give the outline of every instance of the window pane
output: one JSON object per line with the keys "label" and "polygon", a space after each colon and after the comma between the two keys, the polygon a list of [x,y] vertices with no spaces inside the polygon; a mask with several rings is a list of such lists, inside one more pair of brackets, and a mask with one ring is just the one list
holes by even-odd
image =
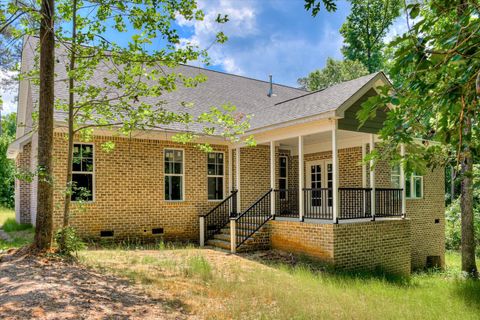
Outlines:
{"label": "window pane", "polygon": [[182,177],[180,176],[166,176],[165,179],[165,200],[182,200]]}
{"label": "window pane", "polygon": [[405,183],[406,189],[405,187],[406,193],[406,197],[409,198],[411,197],[411,180],[407,178],[405,181]]}
{"label": "window pane", "polygon": [[286,183],[286,179],[279,179],[279,189],[286,189],[287,187]]}
{"label": "window pane", "polygon": [[81,156],[80,149],[80,145],[76,144],[78,145],[74,145],[73,152],[73,156],[75,157],[79,157]]}
{"label": "window pane", "polygon": [[73,171],[81,171],[81,158],[74,157],[73,159],[72,168]]}
{"label": "window pane", "polygon": [[208,180],[208,199],[211,200],[219,200],[223,199],[223,178],[219,177],[209,177]]}
{"label": "window pane", "polygon": [[174,163],[174,169],[173,173],[177,174],[181,174],[183,173],[182,170],[182,163],[176,163],[178,162]]}
{"label": "window pane", "polygon": [[175,162],[182,162],[183,160],[183,151],[181,150],[175,150],[174,157]]}
{"label": "window pane", "polygon": [[171,150],[165,150],[165,161],[173,161],[173,151]]}
{"label": "window pane", "polygon": [[82,166],[81,171],[84,172],[93,172],[93,159],[91,158],[87,159],[82,159]]}
{"label": "window pane", "polygon": [[400,188],[400,176],[396,176],[392,175],[391,178],[391,183],[393,188]]}
{"label": "window pane", "polygon": [[72,195],[71,197],[72,201],[81,201],[79,200],[88,201],[93,201],[93,174],[73,174],[72,177],[73,186],[72,189]]}
{"label": "window pane", "polygon": [[221,165],[217,165],[216,170],[217,168],[216,173],[218,175],[223,175],[224,170],[223,165],[224,164],[219,164]]}
{"label": "window pane", "polygon": [[400,165],[395,165],[392,167],[391,174],[394,175],[400,175]]}
{"label": "window pane", "polygon": [[414,177],[414,183],[415,193],[415,197],[420,198],[422,197],[422,178],[420,177]]}
{"label": "window pane", "polygon": [[287,175],[287,171],[286,167],[280,167],[280,177],[281,177],[285,178]]}
{"label": "window pane", "polygon": [[93,157],[93,147],[90,145],[82,145],[82,152],[81,156],[84,158],[89,158]]}
{"label": "window pane", "polygon": [[207,167],[208,171],[208,175],[214,175],[215,173],[215,165],[213,164],[208,164]]}

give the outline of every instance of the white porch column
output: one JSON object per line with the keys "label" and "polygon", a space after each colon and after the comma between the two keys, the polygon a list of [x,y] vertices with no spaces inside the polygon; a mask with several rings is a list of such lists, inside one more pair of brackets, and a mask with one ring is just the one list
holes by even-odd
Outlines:
{"label": "white porch column", "polygon": [[200,241],[200,246],[203,247],[204,247],[205,243],[205,218],[204,216],[200,216],[199,222],[200,224],[200,233],[199,237]]}
{"label": "white porch column", "polygon": [[299,177],[298,193],[299,211],[299,220],[303,222],[304,212],[304,196],[303,192],[304,184],[304,159],[303,140],[303,136],[298,136],[298,153],[299,169],[298,167]]}
{"label": "white porch column", "polygon": [[229,195],[231,194],[234,188],[233,185],[233,150],[230,146],[228,149],[228,165],[229,163],[228,170],[228,189]]}
{"label": "white porch column", "polygon": [[[376,208],[375,209],[376,200],[375,202],[376,197],[375,186],[375,180],[374,161],[370,159],[370,186],[372,190],[371,191],[371,211],[373,221],[375,218],[375,214]],[[374,142],[374,134],[370,134],[370,152],[371,152],[375,149]]]}
{"label": "white porch column", "polygon": [[405,157],[405,148],[404,144],[401,144],[400,149],[400,153],[402,160],[401,164],[400,165],[400,186],[402,189],[402,209],[401,207],[402,213],[402,218],[405,218],[406,214],[406,191],[405,178],[404,161],[403,161]]}
{"label": "white porch column", "polygon": [[235,156],[236,164],[236,181],[237,199],[237,214],[240,214],[241,212],[241,199],[240,180],[240,147],[237,147],[236,150],[236,158]]}
{"label": "white porch column", "polygon": [[[271,189],[275,191],[275,186],[276,168],[275,163],[276,165],[276,154],[275,141],[271,141],[270,144],[270,181]],[[275,207],[276,193],[272,192],[270,199],[271,199],[271,215],[274,216],[276,212]]]}
{"label": "white porch column", "polygon": [[[366,156],[366,145],[363,141],[362,144],[362,188],[365,189],[367,188],[367,166],[364,160]],[[367,199],[367,194],[366,190],[362,190],[363,198],[363,209],[362,207],[363,216],[366,217],[366,209],[367,205],[365,204],[371,199]]]}
{"label": "white porch column", "polygon": [[338,126],[338,122],[336,119],[332,121],[332,164],[333,178],[332,184],[333,216],[333,221],[335,224],[338,220],[339,212],[339,197],[338,193],[339,179],[338,148],[337,141]]}
{"label": "white porch column", "polygon": [[366,155],[366,144],[362,142],[362,188],[367,188],[367,166],[365,162],[363,160],[365,159]]}

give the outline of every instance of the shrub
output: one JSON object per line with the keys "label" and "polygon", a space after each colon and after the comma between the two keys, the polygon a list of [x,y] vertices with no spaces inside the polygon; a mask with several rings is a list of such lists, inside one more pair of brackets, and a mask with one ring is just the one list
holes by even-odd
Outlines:
{"label": "shrub", "polygon": [[55,240],[59,247],[58,254],[66,256],[71,256],[74,252],[75,254],[80,250],[85,249],[85,244],[78,236],[74,228],[70,226],[70,227],[63,228],[58,230],[55,236]]}
{"label": "shrub", "polygon": [[203,256],[198,255],[188,259],[187,264],[187,266],[185,270],[185,275],[190,277],[195,276],[196,276],[200,277],[203,281],[207,281],[211,279],[213,275],[212,274],[212,268],[210,264]]}
{"label": "shrub", "polygon": [[[460,203],[458,198],[452,204],[447,207],[446,212],[446,249],[451,250],[459,250],[461,245],[461,216]],[[474,210],[474,226],[476,237],[477,255],[480,255],[480,205],[477,203],[475,203]]]}
{"label": "shrub", "polygon": [[4,223],[2,227],[2,229],[6,232],[13,232],[27,230],[33,228],[31,224],[20,224],[13,218],[8,218]]}

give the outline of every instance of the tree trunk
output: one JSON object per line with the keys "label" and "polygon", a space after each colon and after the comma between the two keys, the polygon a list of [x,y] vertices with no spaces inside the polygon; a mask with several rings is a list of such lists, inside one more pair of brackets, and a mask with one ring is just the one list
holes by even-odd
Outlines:
{"label": "tree trunk", "polygon": [[37,193],[37,211],[35,235],[33,247],[38,250],[47,250],[51,248],[53,229],[53,195],[52,162],[53,126],[54,98],[54,62],[55,58],[54,47],[54,0],[42,0],[41,7],[40,44],[40,83],[39,106],[38,135],[38,159],[39,175]]}
{"label": "tree trunk", "polygon": [[[461,165],[462,174],[461,191],[461,197],[460,201],[461,209],[461,219],[462,235],[461,242],[462,264],[462,271],[466,272],[473,277],[478,277],[478,271],[476,266],[475,251],[474,217],[473,208],[473,161],[471,151],[466,147],[464,151],[462,164]],[[465,131],[470,132],[471,130],[471,120],[467,115]]]}
{"label": "tree trunk", "polygon": [[[69,223],[70,208],[72,187],[72,176],[73,154],[74,126],[74,84],[75,86],[73,73],[69,78],[69,82],[68,125],[68,147],[67,166],[66,170],[67,174],[66,181],[66,191],[64,201],[64,205],[63,228],[68,227]],[[72,39],[69,70],[71,71],[75,70],[76,54],[76,29],[77,1],[73,0],[72,19]]]}

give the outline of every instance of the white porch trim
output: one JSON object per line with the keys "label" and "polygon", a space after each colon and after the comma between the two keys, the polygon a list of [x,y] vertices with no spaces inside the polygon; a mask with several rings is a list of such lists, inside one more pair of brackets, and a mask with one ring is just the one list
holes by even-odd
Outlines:
{"label": "white porch trim", "polygon": [[333,216],[333,222],[336,222],[339,215],[339,199],[338,195],[339,177],[339,168],[338,149],[337,140],[338,124],[338,120],[334,119],[332,122],[332,130],[331,128],[332,136],[332,163],[333,179],[332,184]]}
{"label": "white porch trim", "polygon": [[[275,190],[275,186],[276,168],[275,163],[276,165],[276,145],[275,141],[271,141],[270,144],[270,184],[271,190]],[[275,214],[275,207],[276,201],[275,192],[273,191],[270,197],[271,203],[271,215],[274,216]]]}
{"label": "white porch trim", "polygon": [[[374,164],[374,160],[370,160],[370,186],[372,190],[371,191],[371,211],[373,221],[375,218],[375,213],[376,209],[375,207],[376,203],[375,201],[376,197],[375,186],[375,175]],[[375,148],[375,138],[374,134],[370,134],[370,152],[372,152]]]}
{"label": "white porch trim", "polygon": [[304,212],[304,199],[303,195],[304,181],[304,163],[303,142],[303,136],[298,136],[298,150],[299,166],[298,170],[299,174],[298,194],[299,194],[298,198],[299,204],[299,220],[303,222]]}

